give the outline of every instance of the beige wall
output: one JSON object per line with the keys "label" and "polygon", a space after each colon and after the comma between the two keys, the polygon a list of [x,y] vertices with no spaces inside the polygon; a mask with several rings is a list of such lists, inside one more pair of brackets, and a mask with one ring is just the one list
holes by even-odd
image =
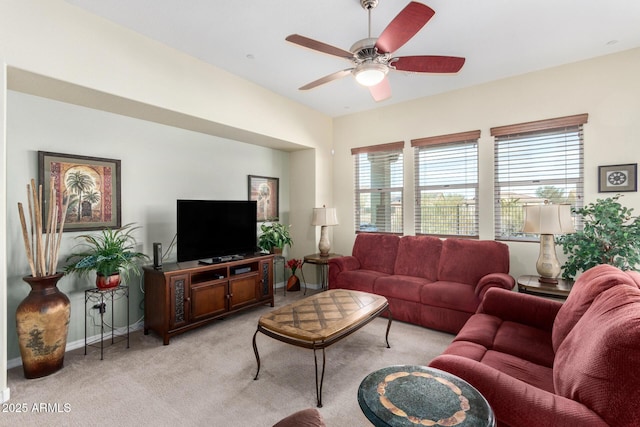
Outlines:
{"label": "beige wall", "polygon": [[[247,81],[82,10],[61,0],[8,0],[0,3],[0,56],[10,68],[8,86],[12,89],[185,128],[240,141],[291,151],[309,149],[318,156],[306,156],[300,169],[306,172],[298,178],[306,183],[306,187],[319,196],[331,198],[332,186],[329,174],[319,180],[307,171],[327,170],[328,157],[324,154],[331,149],[332,125],[331,118],[287,99]],[[293,232],[301,255],[313,249],[315,239],[305,239],[310,230],[299,228]],[[302,203],[292,199],[292,210],[300,211],[310,206],[297,204]],[[318,198],[312,205],[322,202]]]}
{"label": "beige wall", "polygon": [[[6,195],[7,179],[6,172],[0,174],[0,310],[4,314],[0,316],[0,403],[8,400],[10,396],[10,391],[7,387],[7,318],[8,314],[6,309],[7,305],[7,290],[6,257],[7,246],[6,237]],[[2,170],[6,171],[7,162],[6,155],[6,65],[0,60],[0,165],[2,165]]]}
{"label": "beige wall", "polygon": [[[323,202],[315,196],[330,197],[333,187],[330,173],[317,180],[316,171],[329,169],[327,152],[331,149],[332,125],[331,118],[214,67],[88,13],[61,0],[5,0],[0,3],[0,64],[6,64],[1,73],[0,104],[4,106],[7,99],[7,88],[76,104],[118,113],[239,141],[292,152],[303,150],[307,155],[292,155],[299,176],[289,175],[290,182],[303,182],[313,196],[309,201],[307,197],[291,198],[290,221],[299,224],[293,232],[295,257],[312,251],[315,246],[314,229],[305,221],[299,221],[294,217]],[[7,166],[12,160],[4,156],[9,143],[5,134],[4,120],[0,118],[0,197],[2,244],[0,251],[0,312],[4,313],[0,318],[0,400],[7,398],[6,378],[7,318],[13,315],[5,301],[7,264],[4,254],[5,232]],[[12,112],[9,105],[5,114],[11,116]]]}
{"label": "beige wall", "polygon": [[[355,237],[353,219],[354,202],[353,185],[353,163],[350,148],[403,140],[405,144],[405,234],[413,234],[412,213],[414,209],[412,150],[409,145],[411,139],[480,129],[480,238],[493,239],[493,140],[488,129],[492,127],[583,113],[589,113],[589,120],[585,127],[585,197],[587,203],[609,195],[597,192],[597,165],[636,163],[640,160],[640,133],[637,128],[640,112],[640,48],[621,53],[543,71],[528,74],[363,113],[346,116],[334,120],[334,200],[342,219],[341,227],[337,227],[333,245],[338,252],[350,253]],[[529,243],[511,243],[511,271],[514,276],[535,273],[538,245]],[[622,203],[640,213],[640,195],[636,193],[624,193]],[[429,77],[413,76],[417,84],[428,84]]]}
{"label": "beige wall", "polygon": [[[336,251],[349,253],[353,242],[353,167],[349,151],[351,147],[402,140],[415,138],[477,129],[481,129],[481,238],[492,238],[492,141],[488,129],[495,126],[586,112],[591,116],[585,128],[586,201],[597,198],[596,165],[638,162],[637,127],[633,126],[640,112],[639,82],[640,54],[638,50],[531,74],[334,120],[223,71],[83,11],[61,0],[5,0],[0,3],[0,61],[10,68],[10,77],[15,89],[75,103],[131,115],[144,111],[146,119],[259,145],[280,144],[278,148],[290,150],[290,218],[295,243],[291,256],[314,252],[319,231],[308,225],[312,207],[324,204],[337,206],[340,225],[333,228],[332,244]],[[6,343],[6,282],[5,231],[7,167],[4,109],[7,95],[4,66],[0,72],[0,232],[4,241],[0,251],[0,312],[0,343]],[[537,252],[537,245],[513,244],[512,249],[512,271],[515,275],[531,271]],[[406,211],[413,211],[412,162],[406,160]],[[0,344],[0,393],[6,398],[6,346]],[[624,203],[640,211],[640,199],[637,193],[626,193]],[[428,77],[416,76],[416,84],[429,84]],[[406,230],[411,233],[407,213]],[[12,115],[9,105],[5,114]]]}

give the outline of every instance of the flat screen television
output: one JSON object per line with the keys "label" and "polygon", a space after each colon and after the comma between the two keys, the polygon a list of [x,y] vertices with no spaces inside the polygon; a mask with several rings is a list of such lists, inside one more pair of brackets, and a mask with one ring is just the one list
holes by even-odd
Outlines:
{"label": "flat screen television", "polygon": [[211,258],[226,257],[237,255],[242,256],[255,253],[257,248],[257,206],[255,201],[183,200],[177,200],[177,262],[196,260],[211,261]]}

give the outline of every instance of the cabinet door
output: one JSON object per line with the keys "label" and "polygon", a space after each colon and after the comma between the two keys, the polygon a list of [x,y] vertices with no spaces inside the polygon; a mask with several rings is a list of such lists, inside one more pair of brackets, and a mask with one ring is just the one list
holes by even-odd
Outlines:
{"label": "cabinet door", "polygon": [[259,265],[259,273],[260,277],[258,293],[261,300],[267,300],[273,297],[273,260],[267,260],[265,261],[261,261]]}
{"label": "cabinet door", "polygon": [[171,276],[169,283],[170,290],[169,294],[170,298],[170,314],[169,329],[173,329],[187,324],[189,317],[189,278],[187,274]]}
{"label": "cabinet door", "polygon": [[221,282],[210,282],[191,286],[191,319],[195,321],[221,314],[227,311],[227,281]]}
{"label": "cabinet door", "polygon": [[259,300],[258,295],[258,290],[259,276],[257,272],[252,274],[243,275],[237,278],[231,278],[229,281],[229,311],[257,301]]}

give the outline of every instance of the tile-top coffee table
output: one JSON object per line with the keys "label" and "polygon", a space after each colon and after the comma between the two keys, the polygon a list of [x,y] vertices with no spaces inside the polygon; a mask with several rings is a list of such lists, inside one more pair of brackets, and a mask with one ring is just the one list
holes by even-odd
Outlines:
{"label": "tile-top coffee table", "polygon": [[494,414],[486,399],[472,386],[461,378],[441,370],[424,366],[399,365],[387,367],[369,374],[361,383],[358,392],[358,401],[365,416],[377,427],[449,426],[467,427],[472,426],[491,427],[495,426]]}
{"label": "tile-top coffee table", "polygon": [[[387,311],[389,320],[387,326],[385,338],[388,349],[389,347],[388,336],[392,320],[387,299],[381,296],[358,291],[335,289],[313,295],[282,307],[262,316],[259,320],[258,326],[253,338],[253,346],[257,362],[257,371],[254,379],[258,380],[261,364],[256,342],[256,335],[260,332],[277,340],[297,346],[312,349],[314,353],[316,384],[317,407],[322,407],[322,389],[325,367],[325,348],[347,336],[364,326],[381,314]],[[315,350],[322,350],[322,369],[320,379],[318,377],[318,363]]]}

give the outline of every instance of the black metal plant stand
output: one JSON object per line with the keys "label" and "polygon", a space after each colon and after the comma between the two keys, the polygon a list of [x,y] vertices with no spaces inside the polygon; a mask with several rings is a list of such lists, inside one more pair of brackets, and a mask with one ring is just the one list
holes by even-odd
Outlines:
{"label": "black metal plant stand", "polygon": [[[108,335],[110,329],[111,341],[109,346],[126,339],[126,348],[129,348],[130,343],[129,338],[130,333],[129,302],[129,287],[121,285],[110,289],[100,289],[96,288],[85,290],[85,350],[84,354],[87,355],[87,347],[91,346],[100,348],[100,359],[103,360],[104,352],[105,328]],[[100,339],[88,343],[87,330],[87,319],[88,315],[87,310],[98,310],[100,314]],[[117,301],[126,301],[126,332],[120,333],[116,333],[114,311],[114,306]],[[111,314],[111,326],[105,320],[105,314],[109,305]]]}

